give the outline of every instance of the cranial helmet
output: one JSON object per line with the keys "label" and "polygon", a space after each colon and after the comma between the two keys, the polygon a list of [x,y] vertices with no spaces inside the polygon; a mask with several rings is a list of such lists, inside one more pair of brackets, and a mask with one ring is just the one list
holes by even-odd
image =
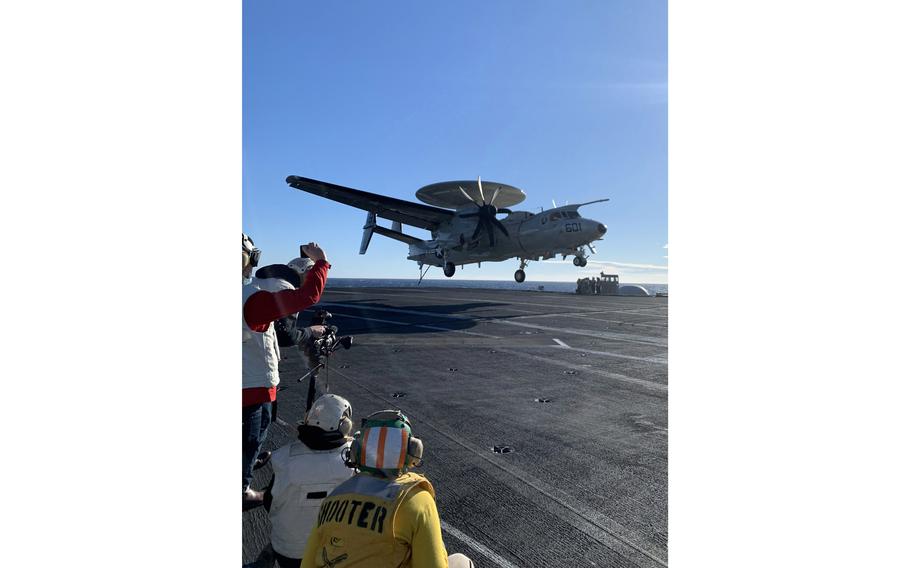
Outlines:
{"label": "cranial helmet", "polygon": [[288,266],[293,269],[299,274],[301,282],[302,282],[307,271],[315,264],[313,260],[307,257],[298,257],[288,262]]}
{"label": "cranial helmet", "polygon": [[421,440],[412,435],[408,418],[398,410],[384,410],[372,414],[363,420],[360,431],[356,433],[346,460],[346,464],[359,470],[392,478],[397,477],[412,467],[418,466],[422,463],[423,445]]}
{"label": "cranial helmet", "polygon": [[348,436],[353,429],[352,414],[352,405],[345,399],[335,394],[325,394],[316,399],[304,419],[304,425],[317,427],[326,432],[339,432],[344,436]]}
{"label": "cranial helmet", "polygon": [[278,279],[290,285],[289,287],[282,287],[282,289],[299,288],[301,284],[300,274],[297,271],[283,264],[274,264],[259,268],[255,273],[255,277],[262,280],[271,279]]}

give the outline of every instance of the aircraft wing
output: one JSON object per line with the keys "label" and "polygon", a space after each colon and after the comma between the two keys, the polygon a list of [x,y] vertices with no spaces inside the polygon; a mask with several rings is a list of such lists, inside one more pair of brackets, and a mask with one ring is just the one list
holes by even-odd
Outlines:
{"label": "aircraft wing", "polygon": [[443,223],[453,218],[454,212],[449,210],[349,188],[322,181],[291,175],[286,180],[291,187],[351,206],[375,213],[377,216],[428,230],[435,231]]}

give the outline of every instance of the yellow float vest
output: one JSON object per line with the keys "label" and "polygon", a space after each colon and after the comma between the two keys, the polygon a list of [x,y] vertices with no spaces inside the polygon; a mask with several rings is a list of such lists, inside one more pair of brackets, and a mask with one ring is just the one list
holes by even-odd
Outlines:
{"label": "yellow float vest", "polygon": [[367,567],[374,568],[396,568],[410,565],[411,549],[407,543],[397,540],[394,531],[395,515],[400,505],[407,496],[420,489],[427,489],[435,500],[435,493],[429,481],[417,473],[406,473],[392,480],[361,473],[342,483],[322,502],[316,522],[317,530],[314,535],[319,541],[315,566],[329,568],[337,566],[341,568]]}

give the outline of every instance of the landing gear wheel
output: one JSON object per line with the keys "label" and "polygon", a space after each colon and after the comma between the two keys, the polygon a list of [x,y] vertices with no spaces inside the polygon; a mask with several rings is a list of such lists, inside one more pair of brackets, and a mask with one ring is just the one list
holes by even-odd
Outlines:
{"label": "landing gear wheel", "polygon": [[578,266],[583,267],[585,267],[587,264],[587,259],[585,258],[580,258],[580,260]]}
{"label": "landing gear wheel", "polygon": [[582,261],[581,257],[577,256],[573,258],[573,264],[578,267],[578,266],[582,266]]}
{"label": "landing gear wheel", "polygon": [[526,275],[523,269],[517,269],[514,275],[516,282],[521,283],[525,281]]}
{"label": "landing gear wheel", "polygon": [[451,262],[446,262],[443,268],[444,274],[447,277],[452,277],[455,273],[456,269],[455,265]]}

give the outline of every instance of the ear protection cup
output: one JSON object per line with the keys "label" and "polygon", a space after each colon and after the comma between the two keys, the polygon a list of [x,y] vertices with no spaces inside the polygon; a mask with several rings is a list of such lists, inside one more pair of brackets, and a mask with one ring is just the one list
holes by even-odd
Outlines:
{"label": "ear protection cup", "polygon": [[352,442],[348,449],[343,452],[342,457],[346,466],[350,468],[357,468],[359,464],[358,463],[357,456],[361,456],[361,440],[362,438],[360,430],[354,434]]}
{"label": "ear protection cup", "polygon": [[353,429],[353,422],[349,417],[345,416],[341,420],[339,424],[339,431],[343,436],[348,437]]}
{"label": "ear protection cup", "polygon": [[408,441],[408,446],[406,462],[406,468],[415,467],[421,465],[423,453],[423,443],[421,439],[412,436]]}

